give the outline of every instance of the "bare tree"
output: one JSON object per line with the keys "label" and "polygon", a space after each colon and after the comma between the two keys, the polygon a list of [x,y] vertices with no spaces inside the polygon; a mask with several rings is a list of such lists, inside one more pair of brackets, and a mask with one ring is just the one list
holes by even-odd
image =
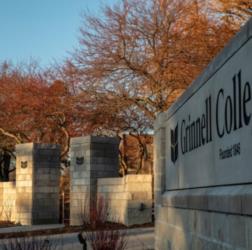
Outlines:
{"label": "bare tree", "polygon": [[[111,7],[104,7],[102,17],[83,15],[83,24],[80,31],[79,49],[74,52],[72,57],[65,64],[63,68],[65,77],[74,87],[75,91],[89,97],[88,102],[85,97],[82,105],[92,113],[88,122],[92,131],[96,133],[121,135],[122,132],[136,136],[139,144],[139,152],[144,159],[146,150],[139,135],[150,132],[153,127],[153,121],[158,113],[166,110],[196,77],[234,34],[238,27],[227,22],[211,8],[206,5],[206,1],[186,0],[124,0]],[[124,158],[124,153],[120,152],[121,165],[123,174],[127,173],[127,162]]]}
{"label": "bare tree", "polygon": [[228,20],[233,24],[238,25],[238,27],[246,21],[252,16],[252,4],[251,0],[216,0],[214,1],[213,2],[213,7],[217,12],[221,13],[223,17],[227,20]]}
{"label": "bare tree", "polygon": [[[125,106],[133,106],[142,112],[148,119],[153,120],[158,112],[166,110],[174,100],[192,81],[224,45],[236,30],[232,27],[227,25],[222,19],[212,13],[209,9],[205,8],[204,1],[181,0],[165,0],[161,1],[153,0],[128,0],[111,7],[104,8],[104,17],[84,16],[80,39],[80,48],[74,54],[72,59],[65,66],[66,75],[75,77],[77,85],[85,92],[90,93],[102,105],[104,109],[111,105],[120,107]],[[111,100],[109,104],[104,103],[104,95]]]}

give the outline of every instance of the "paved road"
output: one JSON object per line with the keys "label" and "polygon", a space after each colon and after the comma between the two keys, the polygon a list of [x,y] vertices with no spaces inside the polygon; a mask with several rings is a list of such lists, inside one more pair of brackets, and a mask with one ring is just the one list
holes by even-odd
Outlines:
{"label": "paved road", "polygon": [[2,228],[0,228],[0,232],[1,234],[4,233],[23,232],[27,232],[40,230],[44,230],[55,229],[63,228],[66,226],[63,224],[49,224],[47,225],[35,225],[27,226],[25,225],[21,226],[17,226]]}
{"label": "paved road", "polygon": [[[139,228],[137,229],[131,229],[127,230],[127,250],[149,250],[154,249],[154,228]],[[55,241],[59,247],[56,249],[63,250],[83,250],[82,246],[78,241],[77,237],[77,233],[73,233],[69,234],[62,234],[49,236],[50,241]],[[4,245],[8,244],[8,240],[0,240],[0,250],[4,249]],[[87,249],[91,249],[90,247]]]}

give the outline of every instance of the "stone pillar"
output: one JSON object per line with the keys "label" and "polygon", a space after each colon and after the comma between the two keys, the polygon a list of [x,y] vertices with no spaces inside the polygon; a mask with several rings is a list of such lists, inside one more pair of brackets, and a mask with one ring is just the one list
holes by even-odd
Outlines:
{"label": "stone pillar", "polygon": [[28,143],[16,145],[16,193],[17,197],[16,202],[16,221],[23,225],[46,224],[50,224],[59,223],[59,191],[60,169],[60,147],[57,145],[43,144]]}
{"label": "stone pillar", "polygon": [[81,225],[84,220],[89,220],[90,211],[96,204],[97,182],[97,178],[106,177],[117,177],[119,164],[118,158],[119,154],[119,141],[117,138],[101,137],[87,136],[85,137],[71,138],[70,157],[71,155],[70,180],[70,225]]}

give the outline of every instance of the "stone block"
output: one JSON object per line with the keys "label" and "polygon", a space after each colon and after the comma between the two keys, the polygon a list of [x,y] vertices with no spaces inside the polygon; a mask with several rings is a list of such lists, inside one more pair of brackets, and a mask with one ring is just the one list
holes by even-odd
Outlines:
{"label": "stone block", "polygon": [[94,179],[110,177],[118,177],[118,176],[117,172],[113,171],[108,171],[104,170],[100,171],[91,170],[90,178]]}
{"label": "stone block", "polygon": [[156,189],[154,192],[154,200],[155,204],[161,204],[162,202],[162,195],[161,190]]}
{"label": "stone block", "polygon": [[77,186],[73,186],[71,187],[71,191],[74,195],[74,193],[80,193],[78,192],[85,193],[86,193],[90,191],[90,187],[87,185],[75,185]]}
{"label": "stone block", "polygon": [[247,24],[248,26],[248,38],[249,40],[252,36],[252,20],[251,17]]}
{"label": "stone block", "polygon": [[139,210],[143,209],[143,210],[147,208],[152,208],[152,200],[148,201],[149,200],[145,200],[143,201],[129,201],[128,204],[128,208],[134,208]]}
{"label": "stone block", "polygon": [[240,194],[241,188],[240,186],[236,186],[232,187],[233,186],[229,187],[220,187],[211,189],[209,193],[207,194],[208,196],[208,209],[212,211],[219,211],[228,213],[236,213],[240,214],[242,209],[242,202]]}
{"label": "stone block", "polygon": [[156,171],[154,175],[154,188],[157,189],[161,189],[163,192],[165,189],[165,158],[162,158],[160,159],[155,163],[156,167]]}
{"label": "stone block", "polygon": [[89,179],[83,179],[85,178],[81,179],[75,179],[73,182],[73,184],[78,186],[81,185],[89,185],[90,181]]}
{"label": "stone block", "polygon": [[[91,165],[96,166],[107,165],[109,166],[111,164],[115,164],[117,163],[117,159],[110,158],[104,157],[94,157],[96,158],[91,158]],[[95,170],[95,167],[94,168]]]}
{"label": "stone block", "polygon": [[125,188],[125,186],[123,185],[117,185],[116,187],[114,186],[105,186],[101,187],[101,191],[107,193],[105,192],[112,193],[110,192],[118,193],[118,192],[120,193],[126,191]]}
{"label": "stone block", "polygon": [[239,249],[245,249],[246,247],[246,217],[242,216],[232,215],[228,215],[227,217],[228,225],[228,229],[229,237],[227,242],[232,246],[235,248]]}
{"label": "stone block", "polygon": [[168,223],[168,212],[166,207],[156,206],[155,207],[155,211],[156,215],[155,220],[157,223],[155,224],[159,225],[159,223]]}
{"label": "stone block", "polygon": [[24,181],[18,181],[17,183],[17,187],[30,187],[31,188],[33,183],[32,180],[28,180]]}
{"label": "stone block", "polygon": [[229,231],[228,226],[229,228],[228,220],[228,216],[225,214],[214,213],[211,217],[212,234],[212,238],[218,241],[223,242],[229,242]]}
{"label": "stone block", "polygon": [[90,196],[90,193],[88,192],[77,192],[75,193],[71,193],[70,198],[71,196],[71,200],[75,199],[84,200],[89,200]]}
{"label": "stone block", "polygon": [[245,185],[243,188],[242,192],[243,194],[241,200],[242,214],[248,215],[252,215],[252,185]]}
{"label": "stone block", "polygon": [[171,207],[186,208],[190,208],[188,200],[189,200],[189,195],[187,195],[187,191],[185,190],[181,190],[179,191],[171,191],[167,192],[162,195],[162,205],[165,206]]}
{"label": "stone block", "polygon": [[150,199],[152,198],[148,195],[148,192],[144,191],[145,192],[139,191],[137,192],[132,192],[131,195],[131,199],[134,200],[143,200],[141,201]]}
{"label": "stone block", "polygon": [[102,196],[105,198],[103,199],[110,200],[116,200],[114,201],[121,200],[131,200],[131,194],[127,192],[103,192],[100,190],[99,189],[97,197],[98,196]]}
{"label": "stone block", "polygon": [[126,183],[146,183],[144,182],[151,183],[152,181],[152,176],[150,175],[126,175],[125,178]]}
{"label": "stone block", "polygon": [[247,249],[252,249],[252,218],[250,217],[246,217],[245,224],[246,222],[246,245]]}
{"label": "stone block", "polygon": [[152,192],[151,191],[152,187],[151,188],[151,183],[141,183],[141,185],[136,183],[128,183],[128,185],[126,185],[126,191],[133,192],[148,191]]}
{"label": "stone block", "polygon": [[152,209],[148,208],[141,211],[138,209],[129,209],[131,208],[127,209],[128,213],[127,216],[125,225],[126,224],[128,226],[138,224],[142,225],[140,224],[150,223],[152,220],[151,216],[152,214]]}
{"label": "stone block", "polygon": [[99,178],[98,181],[98,187],[100,187],[104,185],[123,185],[124,183],[124,178]]}
{"label": "stone block", "polygon": [[212,236],[211,214],[207,213],[209,212],[200,211],[196,211],[194,212],[195,214],[195,231],[193,230],[197,235],[204,237],[211,238]]}
{"label": "stone block", "polygon": [[26,155],[24,154],[31,155],[32,153],[33,147],[33,143],[27,143],[25,144],[17,144],[16,147],[16,154],[19,155]]}
{"label": "stone block", "polygon": [[[191,192],[189,191],[186,193],[184,197],[182,196],[185,200],[185,206],[187,202],[188,209],[189,208],[194,209],[207,210],[209,202],[211,204],[209,201],[209,197],[210,196],[206,195],[206,191],[203,189],[196,189]],[[181,201],[180,199],[176,200],[173,202]]]}

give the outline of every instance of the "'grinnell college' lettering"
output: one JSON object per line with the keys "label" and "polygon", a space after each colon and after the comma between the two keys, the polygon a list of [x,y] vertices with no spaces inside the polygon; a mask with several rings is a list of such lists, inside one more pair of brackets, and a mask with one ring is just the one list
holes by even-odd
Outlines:
{"label": "'grinnell college' lettering", "polygon": [[[223,88],[220,89],[217,96],[216,107],[216,121],[217,135],[221,138],[226,134],[230,134],[231,132],[241,128],[245,125],[249,125],[251,117],[251,114],[248,114],[247,107],[248,102],[251,101],[251,87],[249,82],[246,82],[242,87],[242,74],[240,70],[239,73],[233,76],[233,93],[230,95],[225,95],[225,92]],[[221,116],[224,117],[224,123],[219,119]]]}
{"label": "'grinnell college' lettering", "polygon": [[190,116],[189,114],[187,121],[184,119],[182,120],[181,129],[181,146],[182,154],[184,154],[193,150],[203,145],[212,141],[212,133],[211,104],[211,96],[209,96],[205,101],[205,113],[204,113],[199,117],[195,120],[191,121]]}
{"label": "'grinnell college' lettering", "polygon": [[[248,110],[248,103],[252,100],[251,91],[251,87],[249,82],[242,82],[242,72],[241,69],[238,73],[233,76],[232,81],[232,93],[228,96],[222,87],[217,93],[218,93],[215,99],[216,101],[215,105],[216,128],[216,133],[220,139],[226,134],[229,134],[236,130],[249,125],[251,120],[251,114]],[[192,121],[189,113],[187,119],[183,119],[180,126],[180,142],[182,154],[184,154],[202,146],[212,141],[212,100],[211,95],[205,99],[204,104],[205,108],[203,113],[199,117]]]}

